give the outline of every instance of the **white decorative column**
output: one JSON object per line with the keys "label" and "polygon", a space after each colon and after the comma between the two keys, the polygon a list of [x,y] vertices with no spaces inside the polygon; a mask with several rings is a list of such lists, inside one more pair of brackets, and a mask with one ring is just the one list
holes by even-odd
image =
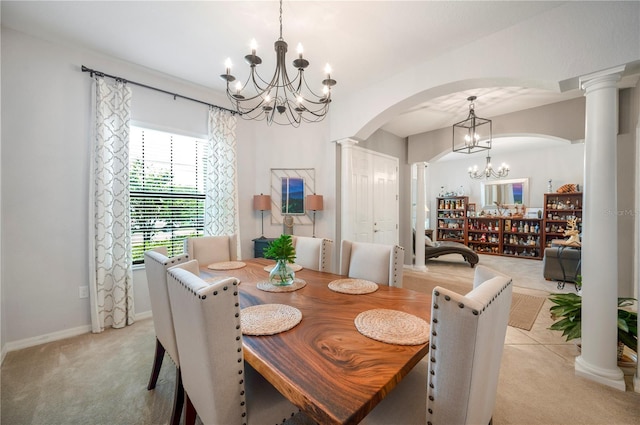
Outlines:
{"label": "white decorative column", "polygon": [[618,269],[617,209],[616,158],[618,107],[617,84],[624,67],[612,69],[582,77],[579,82],[586,96],[585,165],[583,213],[582,261],[581,266],[583,279],[582,300],[582,352],[575,362],[576,374],[620,390],[625,391],[624,375],[617,365],[617,321]]}
{"label": "white decorative column", "polygon": [[[355,139],[346,138],[336,142],[341,146],[341,172],[340,197],[341,201],[340,240],[346,239],[349,240],[356,240],[356,234],[354,226],[355,220],[355,199],[351,196],[353,185],[353,147],[359,142]],[[339,252],[340,244],[337,244]]]}
{"label": "white decorative column", "polygon": [[425,190],[424,192],[425,183],[424,179],[425,173],[425,162],[419,162],[415,164],[416,166],[416,212],[415,235],[415,248],[414,269],[423,271],[427,270],[425,263],[425,210]]}
{"label": "white decorative column", "polygon": [[[635,227],[634,236],[634,249],[635,255],[633,265],[634,263],[634,272],[633,274],[636,285],[635,299],[640,299],[640,197],[638,193],[640,190],[640,118],[639,120],[635,135],[636,139],[635,150],[636,155],[635,166],[635,216],[634,223]],[[637,367],[634,379],[634,391],[640,394],[640,368]]]}

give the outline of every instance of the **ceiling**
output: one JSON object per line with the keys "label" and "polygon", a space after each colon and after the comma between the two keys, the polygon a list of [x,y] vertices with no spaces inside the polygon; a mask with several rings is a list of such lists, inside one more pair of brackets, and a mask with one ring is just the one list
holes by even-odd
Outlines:
{"label": "ceiling", "polygon": [[[1,1],[2,25],[36,36],[89,49],[222,92],[225,86],[219,75],[223,73],[225,59],[229,56],[235,65],[234,72],[244,78],[247,70],[242,57],[249,52],[250,39],[256,38],[265,76],[274,68],[273,44],[279,36],[278,3],[274,1],[140,1],[63,1]],[[334,103],[353,91],[372,86],[404,69],[526,20],[565,3],[560,1],[478,1],[472,2],[450,1],[285,1],[283,5],[283,38],[288,42],[291,60],[298,42],[303,42],[306,57],[312,64],[306,72],[308,82],[322,81],[324,64],[330,62],[338,84],[333,91]],[[384,129],[401,137],[448,126],[465,118],[468,111],[467,96],[477,95],[476,111],[479,116],[488,117],[556,102],[581,95],[578,91],[559,93],[519,87],[495,87],[448,95],[411,107],[384,125]]]}

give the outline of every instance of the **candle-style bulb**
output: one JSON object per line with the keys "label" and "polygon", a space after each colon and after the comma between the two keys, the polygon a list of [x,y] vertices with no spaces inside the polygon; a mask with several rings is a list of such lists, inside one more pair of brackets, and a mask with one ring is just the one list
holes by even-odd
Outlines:
{"label": "candle-style bulb", "polygon": [[232,68],[232,63],[230,58],[227,58],[225,61],[226,74],[230,74],[231,66]]}
{"label": "candle-style bulb", "polygon": [[242,83],[239,81],[237,81],[235,86],[236,90],[236,93],[239,94],[242,89]]}
{"label": "candle-style bulb", "polygon": [[255,56],[256,55],[257,47],[257,43],[255,39],[252,39],[250,43],[251,53],[251,54]]}
{"label": "candle-style bulb", "polygon": [[327,76],[331,76],[330,75],[332,71],[332,70],[331,66],[327,63],[325,66],[324,71],[327,75]]}
{"label": "candle-style bulb", "polygon": [[299,56],[300,59],[304,58],[303,57],[303,47],[301,43],[298,43],[297,48],[297,52]]}

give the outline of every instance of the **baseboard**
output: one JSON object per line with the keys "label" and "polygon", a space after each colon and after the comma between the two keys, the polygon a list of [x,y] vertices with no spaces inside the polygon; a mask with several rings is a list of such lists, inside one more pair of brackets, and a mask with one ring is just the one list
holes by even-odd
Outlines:
{"label": "baseboard", "polygon": [[149,311],[136,314],[135,317],[135,319],[136,321],[145,319],[152,318],[152,313],[150,309]]}
{"label": "baseboard", "polygon": [[[73,337],[91,332],[91,325],[86,325],[42,335],[34,337],[6,343],[2,348],[0,364],[4,361],[6,354],[10,352],[51,342]],[[152,312],[150,311],[135,314],[135,321],[147,319],[152,317]]]}
{"label": "baseboard", "polygon": [[3,361],[5,353],[6,353],[43,344],[76,336],[88,333],[92,330],[90,325],[86,325],[50,333],[34,337],[5,343],[3,353]]}

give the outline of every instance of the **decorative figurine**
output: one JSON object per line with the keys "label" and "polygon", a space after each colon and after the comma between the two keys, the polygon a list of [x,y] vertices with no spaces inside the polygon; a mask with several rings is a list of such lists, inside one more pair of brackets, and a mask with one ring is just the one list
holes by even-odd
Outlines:
{"label": "decorative figurine", "polygon": [[574,217],[567,220],[567,229],[564,233],[565,236],[569,236],[569,239],[565,243],[568,244],[581,245],[579,236],[579,232],[577,228],[577,219],[578,218]]}

